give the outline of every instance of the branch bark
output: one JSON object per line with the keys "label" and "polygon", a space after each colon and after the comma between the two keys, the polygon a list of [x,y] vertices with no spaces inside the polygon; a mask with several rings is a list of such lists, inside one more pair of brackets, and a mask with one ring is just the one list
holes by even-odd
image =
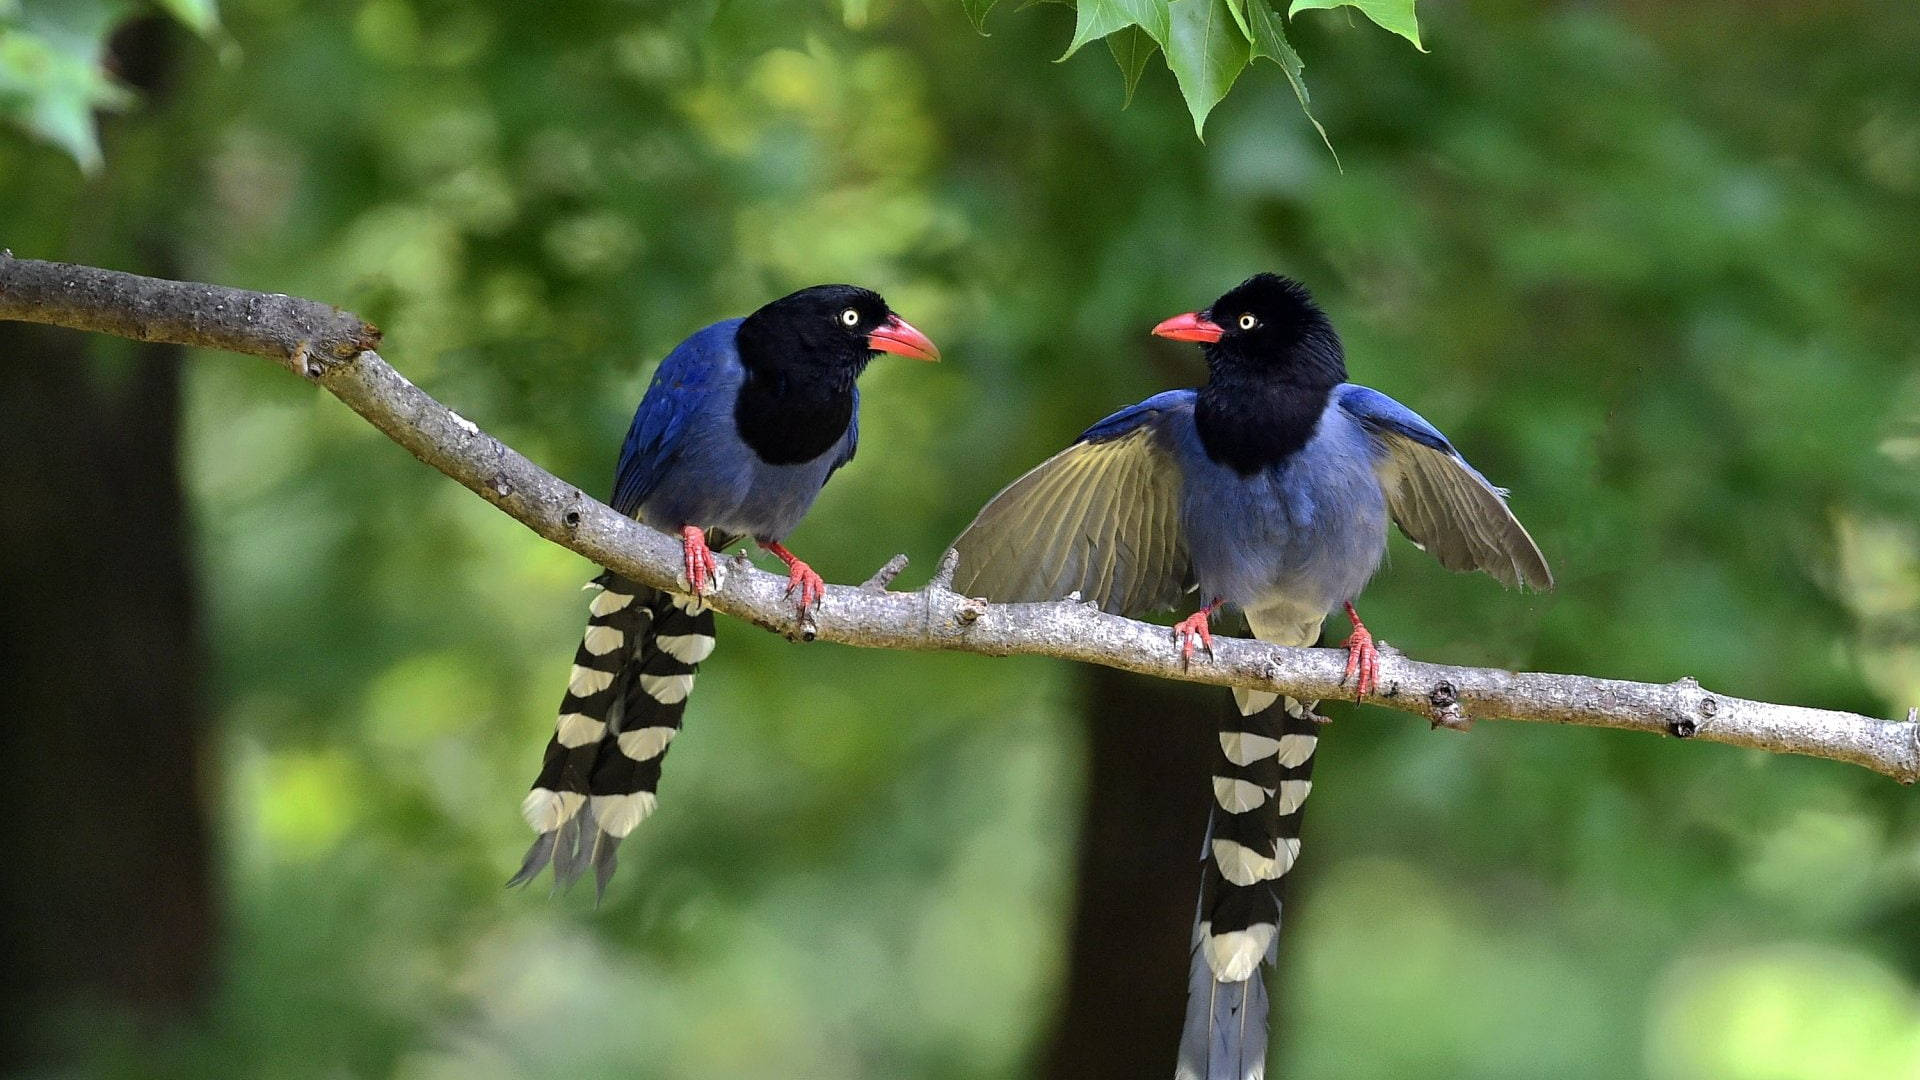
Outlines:
{"label": "branch bark", "polygon": [[[13,257],[0,250],[0,318],[45,323],[151,341],[217,348],[271,359],[325,388],[420,460],[464,485],[544,538],[647,585],[672,588],[681,562],[679,545],[558,479],[410,383],[373,351],[380,331],[349,313],[303,299]],[[785,594],[786,578],[759,570],[739,555],[712,599],[714,609],[788,636],[864,647],[1057,657],[1190,682],[1280,691],[1305,699],[1345,697],[1343,651],[1278,647],[1250,640],[1217,638],[1212,656],[1182,666],[1165,627],[1116,617],[1074,601],[999,606],[950,591],[950,569],[916,592],[892,592],[884,585],[898,569],[890,563],[865,586],[830,586],[812,619],[798,620]],[[1910,784],[1920,779],[1920,709],[1901,721],[1736,698],[1707,691],[1691,678],[1663,684],[1428,664],[1383,649],[1381,684],[1366,701],[1423,716],[1436,725],[1465,730],[1475,716],[1635,730],[1853,763]]]}

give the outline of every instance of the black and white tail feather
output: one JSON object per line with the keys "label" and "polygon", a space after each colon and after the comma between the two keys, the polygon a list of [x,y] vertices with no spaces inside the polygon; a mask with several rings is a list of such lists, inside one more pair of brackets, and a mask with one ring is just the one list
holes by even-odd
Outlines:
{"label": "black and white tail feather", "polygon": [[[1263,976],[1275,960],[1282,912],[1281,883],[1300,853],[1302,809],[1309,792],[1319,724],[1310,704],[1290,697],[1235,688],[1232,710],[1221,710],[1208,831],[1201,856],[1204,866],[1193,936],[1188,1006],[1176,1068],[1176,1080],[1259,1080],[1265,1076],[1268,1036],[1268,995]],[[1256,637],[1284,644],[1312,644],[1317,638],[1320,624],[1274,626],[1256,616],[1249,617]]]}
{"label": "black and white tail feather", "polygon": [[589,606],[589,617],[542,767],[522,805],[522,814],[539,835],[508,887],[529,883],[551,863],[556,888],[568,888],[592,865],[600,898],[615,870],[620,842],[656,808],[662,761],[681,724],[700,663],[715,647],[713,612],[700,600],[637,584],[608,571],[586,586],[596,592]]}

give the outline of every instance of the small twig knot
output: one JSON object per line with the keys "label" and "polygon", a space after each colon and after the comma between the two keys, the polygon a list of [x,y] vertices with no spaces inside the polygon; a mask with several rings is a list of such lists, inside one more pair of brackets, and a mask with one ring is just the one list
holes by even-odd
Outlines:
{"label": "small twig knot", "polygon": [[1428,695],[1433,727],[1465,732],[1471,729],[1472,721],[1460,704],[1458,690],[1450,681],[1442,680],[1435,685]]}

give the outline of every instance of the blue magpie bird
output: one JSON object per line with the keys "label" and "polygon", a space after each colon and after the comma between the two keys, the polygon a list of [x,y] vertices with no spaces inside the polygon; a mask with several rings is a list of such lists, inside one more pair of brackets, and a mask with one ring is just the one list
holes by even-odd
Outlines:
{"label": "blue magpie bird", "polygon": [[551,862],[557,885],[570,885],[592,864],[601,894],[615,869],[617,845],[655,809],[662,758],[678,731],[698,666],[714,650],[714,619],[703,598],[720,579],[713,550],[750,537],[789,567],[789,591],[804,614],[825,590],[820,576],[780,543],[805,514],[831,474],[853,457],[858,439],[858,378],[876,351],[935,361],[939,352],[926,336],[892,312],[878,293],[848,285],[820,285],[777,299],[749,315],[709,325],[679,344],[659,366],[633,418],[618,462],[612,506],[683,542],[682,593],[655,590],[606,571],[587,586],[596,591],[542,768],[523,804],[522,814],[539,835],[509,886],[530,882]]}
{"label": "blue magpie bird", "polygon": [[[1314,645],[1328,613],[1342,607],[1352,623],[1346,674],[1362,697],[1377,683],[1379,662],[1373,640],[1351,604],[1383,559],[1388,519],[1451,570],[1483,570],[1508,585],[1547,589],[1553,582],[1544,558],[1496,489],[1426,420],[1378,391],[1348,383],[1342,346],[1328,319],[1299,282],[1260,273],[1223,295],[1206,311],[1175,316],[1153,328],[1157,336],[1201,343],[1210,374],[1204,387],[1164,392],[1095,423],[1072,445],[999,492],[957,540],[956,591],[1006,602],[1058,599],[1074,593],[1110,612],[1132,615],[1174,608],[1189,591],[1203,599],[1199,609],[1173,627],[1183,656],[1190,658],[1195,639],[1211,647],[1210,619],[1224,604],[1240,612],[1256,638],[1284,645]],[[1246,1080],[1264,1076],[1268,1022],[1262,964],[1273,962],[1281,912],[1279,884],[1299,854],[1301,813],[1317,744],[1316,703],[1236,688],[1233,709],[1219,724],[1211,813],[1193,942],[1188,1011],[1176,1069],[1179,1080]]]}

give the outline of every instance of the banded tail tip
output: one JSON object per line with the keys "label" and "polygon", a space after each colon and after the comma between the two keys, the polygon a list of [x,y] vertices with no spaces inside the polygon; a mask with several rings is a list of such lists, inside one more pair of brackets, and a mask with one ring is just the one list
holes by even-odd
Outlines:
{"label": "banded tail tip", "polygon": [[1243,966],[1247,977],[1233,981],[1215,974],[1208,923],[1202,922],[1195,927],[1195,946],[1191,963],[1188,1004],[1176,1065],[1175,1080],[1261,1080],[1265,1077],[1269,996],[1259,970],[1259,962],[1271,955],[1273,926],[1262,924],[1220,935],[1221,945],[1231,947],[1228,965],[1236,970]]}
{"label": "banded tail tip", "polygon": [[1277,933],[1277,927],[1271,923],[1258,923],[1244,929],[1212,934],[1210,923],[1201,923],[1202,948],[1214,981],[1224,983],[1238,983],[1257,976],[1260,964],[1273,953]]}
{"label": "banded tail tip", "polygon": [[594,795],[591,801],[591,816],[602,832],[617,840],[623,838],[652,814],[657,807],[657,796],[651,791],[637,791],[628,794]]}
{"label": "banded tail tip", "polygon": [[537,787],[529,791],[521,805],[521,815],[535,831],[544,835],[555,831],[576,815],[586,800],[586,796],[578,792],[558,791]]}

